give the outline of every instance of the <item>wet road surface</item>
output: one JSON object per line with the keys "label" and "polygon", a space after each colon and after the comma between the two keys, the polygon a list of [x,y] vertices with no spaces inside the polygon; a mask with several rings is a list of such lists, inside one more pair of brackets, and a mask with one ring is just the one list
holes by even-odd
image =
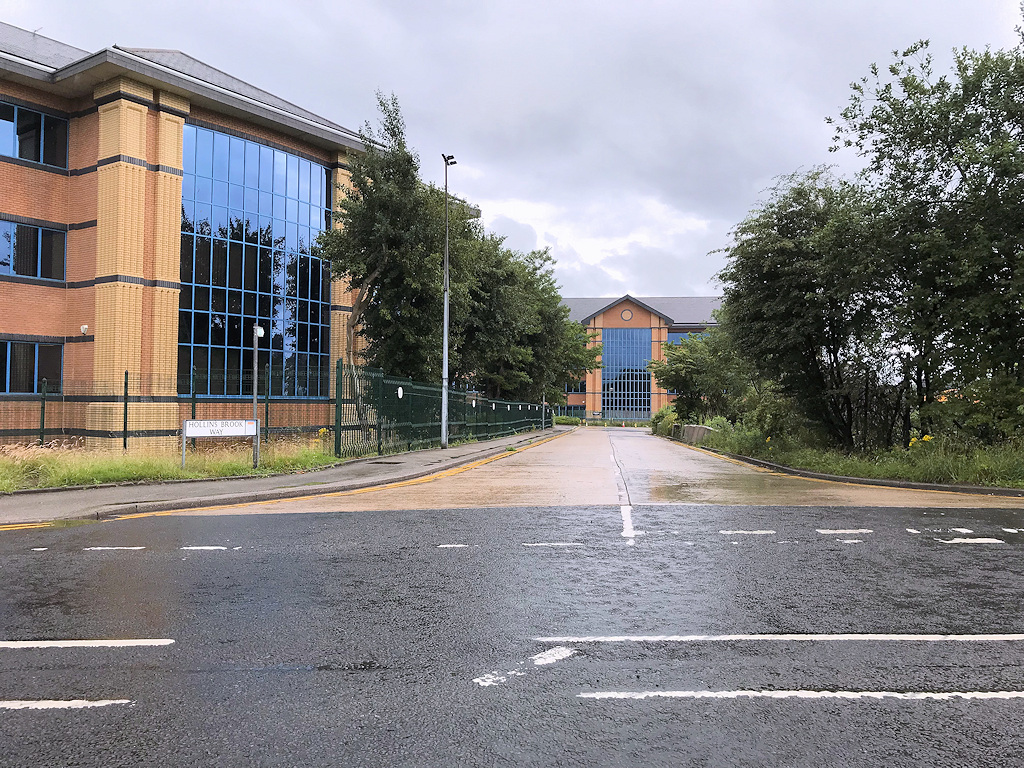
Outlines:
{"label": "wet road surface", "polygon": [[[1024,624],[1019,595],[1024,586],[1024,519],[1019,500],[999,499],[1005,508],[985,508],[992,499],[886,490],[870,504],[854,489],[755,472],[632,431],[587,430],[461,473],[403,488],[354,495],[4,534],[0,542],[0,765],[439,765],[787,765],[1024,765]],[[28,640],[122,640],[122,645],[23,647]],[[75,708],[27,708],[72,700]],[[123,640],[162,641],[125,647]]]}

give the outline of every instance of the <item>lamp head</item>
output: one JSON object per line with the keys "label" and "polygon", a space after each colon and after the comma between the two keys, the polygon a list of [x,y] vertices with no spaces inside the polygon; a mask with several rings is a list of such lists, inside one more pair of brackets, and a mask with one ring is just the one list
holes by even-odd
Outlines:
{"label": "lamp head", "polygon": [[256,338],[263,338],[265,334],[263,327],[259,325],[254,325]]}
{"label": "lamp head", "polygon": [[87,324],[83,324],[80,328],[82,335],[87,335],[88,333],[89,327]]}

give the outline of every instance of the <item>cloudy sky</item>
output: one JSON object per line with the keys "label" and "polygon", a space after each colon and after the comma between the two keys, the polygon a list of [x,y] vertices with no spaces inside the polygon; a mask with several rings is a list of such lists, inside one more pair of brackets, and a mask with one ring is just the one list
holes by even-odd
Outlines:
{"label": "cloudy sky", "polygon": [[714,280],[729,233],[777,176],[822,163],[838,163],[846,172],[857,168],[855,156],[828,154],[831,134],[823,119],[840,111],[848,100],[850,83],[918,39],[929,38],[940,71],[947,71],[953,47],[1010,47],[1016,43],[1020,0],[635,0],[570,2],[561,0],[280,0],[152,2],[145,0],[0,0],[0,19],[90,51],[113,45],[178,49],[354,130],[376,118],[375,90],[396,94],[404,110],[410,144],[419,152],[425,179],[443,184],[442,152],[454,154],[459,162],[449,173],[452,192],[479,205],[486,225],[519,251],[549,246],[557,261],[557,274],[564,296],[707,295],[719,292]]}

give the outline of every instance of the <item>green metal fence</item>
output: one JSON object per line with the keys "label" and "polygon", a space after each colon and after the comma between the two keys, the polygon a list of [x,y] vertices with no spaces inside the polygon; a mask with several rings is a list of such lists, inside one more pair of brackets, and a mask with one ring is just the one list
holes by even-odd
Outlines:
{"label": "green metal fence", "polygon": [[[253,417],[252,373],[244,372],[225,381],[194,374],[183,379],[128,375],[115,381],[39,381],[36,392],[0,394],[0,443],[81,445],[88,448],[128,450],[176,446],[180,437],[181,422],[186,419],[245,419]],[[338,365],[334,397],[283,397],[265,369],[257,378],[257,415],[264,440],[287,439],[305,441],[310,447],[338,456],[382,454],[440,445],[441,387],[390,376],[379,370]],[[449,389],[449,437],[450,443],[501,436],[551,426],[551,412],[535,404],[486,399],[477,393]],[[209,393],[234,390],[242,395],[218,396]]]}
{"label": "green metal fence", "polygon": [[[442,387],[387,375],[382,370],[345,366],[338,362],[335,431],[335,454],[339,456],[389,453],[440,445]],[[537,404],[489,399],[477,393],[450,388],[448,400],[449,443],[498,437],[551,426],[551,411]]]}

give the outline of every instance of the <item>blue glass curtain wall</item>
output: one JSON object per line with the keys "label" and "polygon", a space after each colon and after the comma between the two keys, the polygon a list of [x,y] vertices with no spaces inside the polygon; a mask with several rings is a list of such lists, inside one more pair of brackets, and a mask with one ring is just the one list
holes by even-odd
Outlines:
{"label": "blue glass curtain wall", "polygon": [[638,329],[607,328],[602,331],[602,409],[604,417],[610,419],[649,419],[651,410],[651,376],[646,367],[651,357],[652,332],[650,328]]}
{"label": "blue glass curtain wall", "polygon": [[272,395],[282,397],[329,397],[330,274],[326,265],[311,253],[317,234],[330,225],[330,172],[325,167],[280,150],[188,124],[184,128],[184,166],[182,208],[178,367],[178,392],[186,395],[193,389],[202,395],[243,396],[252,393],[253,324],[259,323],[266,331],[258,346],[257,364],[261,380],[269,363]]}

